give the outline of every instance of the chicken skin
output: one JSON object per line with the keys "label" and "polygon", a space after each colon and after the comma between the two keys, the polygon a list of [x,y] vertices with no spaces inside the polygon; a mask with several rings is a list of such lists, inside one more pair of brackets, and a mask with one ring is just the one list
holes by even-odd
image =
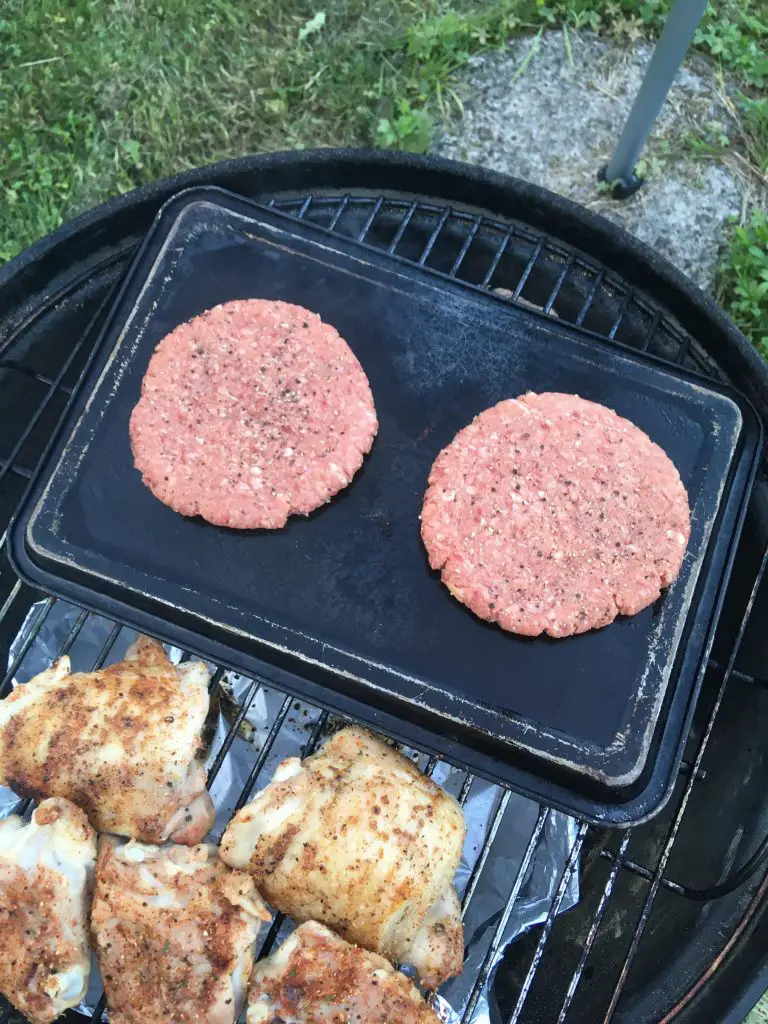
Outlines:
{"label": "chicken skin", "polygon": [[205,787],[205,771],[196,758],[209,705],[207,668],[199,661],[174,667],[160,643],[141,636],[129,650],[125,661],[92,673],[72,673],[66,655],[0,702],[0,782],[24,797],[64,796],[83,808],[95,829],[153,842],[197,843],[210,830],[215,811]]}
{"label": "chicken skin", "polygon": [[96,852],[96,836],[83,812],[67,800],[56,798],[43,801],[35,811],[29,824],[14,815],[0,822],[0,990],[32,1024],[49,1024],[67,1009],[78,1004],[86,993],[90,970],[87,916]]}
{"label": "chicken skin", "polygon": [[317,753],[303,761],[290,757],[277,768],[272,783],[234,816],[221,841],[221,857],[233,867],[249,870],[265,900],[297,921],[322,921],[345,938],[394,961],[412,963],[425,986],[432,988],[460,972],[463,960],[463,938],[460,912],[452,883],[459,861],[466,830],[461,806],[395,749],[362,728],[348,727],[331,737]]}
{"label": "chicken skin", "polygon": [[169,844],[158,847],[105,836],[100,837],[91,927],[104,986],[111,1024],[145,1024],[150,1021],[166,1024],[233,1024],[243,1010],[260,922],[270,919],[249,875],[229,869],[219,858],[215,846],[203,845],[190,848]]}
{"label": "chicken skin", "polygon": [[393,969],[386,959],[347,942],[317,922],[310,921],[299,926],[272,956],[258,963],[253,971],[248,997],[247,1024],[397,1024],[435,1024],[438,1020],[409,979]]}
{"label": "chicken skin", "polygon": [[455,976],[461,972],[464,960],[463,929],[461,907],[455,890],[452,884],[446,890],[443,895],[430,906],[405,956],[400,958],[402,962],[408,962],[416,968],[421,983],[429,990],[438,988],[447,978]]}

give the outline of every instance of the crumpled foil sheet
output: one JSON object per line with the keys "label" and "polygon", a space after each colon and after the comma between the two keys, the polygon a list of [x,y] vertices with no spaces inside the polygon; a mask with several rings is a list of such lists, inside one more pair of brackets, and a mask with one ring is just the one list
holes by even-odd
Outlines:
{"label": "crumpled foil sheet", "polygon": [[[465,915],[466,962],[463,974],[445,985],[432,1004],[442,1020],[452,1024],[462,1021],[540,812],[537,804],[512,792]],[[212,698],[212,709],[205,735],[206,769],[212,768],[241,702],[251,700],[247,712],[210,788],[218,815],[210,836],[217,842],[226,827],[254,763],[285,700],[284,694],[227,671]],[[487,969],[489,982],[509,943],[546,917],[576,836],[577,823],[562,812],[551,812],[497,949]],[[63,601],[56,601],[45,615],[45,602],[33,605],[10,649],[9,666],[15,661],[26,639],[44,614],[44,622],[16,672],[12,685],[20,685],[50,666],[72,634],[82,610]],[[463,894],[504,790],[479,778],[473,780],[464,808],[468,831],[456,882],[459,895]],[[266,786],[277,764],[284,758],[301,754],[322,712],[317,708],[294,699],[254,787]],[[73,671],[91,671],[116,624],[105,618],[90,614],[69,648]],[[449,792],[457,796],[467,773],[439,761],[431,776]],[[463,1024],[491,1024],[487,983]],[[137,634],[123,627],[108,652],[106,665],[120,660]],[[79,1010],[91,1015],[103,991],[95,963],[89,990]],[[20,801],[10,790],[0,786],[0,819],[15,811]],[[573,872],[560,911],[566,911],[577,903],[579,896],[578,871]],[[404,748],[424,768],[426,756]],[[331,732],[339,721],[330,716],[324,730]],[[287,921],[278,936],[278,943],[293,927]],[[171,660],[178,661],[183,652],[170,648]]]}

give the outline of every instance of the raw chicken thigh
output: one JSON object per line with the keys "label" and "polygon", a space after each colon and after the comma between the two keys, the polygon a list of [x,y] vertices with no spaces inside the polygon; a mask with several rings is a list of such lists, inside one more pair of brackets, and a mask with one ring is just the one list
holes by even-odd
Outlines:
{"label": "raw chicken thigh", "polygon": [[43,801],[33,814],[29,823],[14,815],[0,822],[0,991],[34,1024],[48,1024],[66,1010],[80,1002],[87,988],[90,969],[90,954],[88,938],[88,906],[96,852],[96,837],[83,812],[66,799],[55,798]]}

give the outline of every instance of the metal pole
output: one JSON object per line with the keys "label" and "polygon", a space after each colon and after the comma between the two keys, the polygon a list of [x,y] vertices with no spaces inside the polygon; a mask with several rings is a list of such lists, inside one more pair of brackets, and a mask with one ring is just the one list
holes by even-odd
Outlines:
{"label": "metal pole", "polygon": [[613,154],[607,166],[599,172],[598,178],[613,185],[612,195],[618,199],[627,198],[641,186],[642,182],[634,173],[634,169],[707,5],[708,0],[677,0],[669,15],[644,78]]}

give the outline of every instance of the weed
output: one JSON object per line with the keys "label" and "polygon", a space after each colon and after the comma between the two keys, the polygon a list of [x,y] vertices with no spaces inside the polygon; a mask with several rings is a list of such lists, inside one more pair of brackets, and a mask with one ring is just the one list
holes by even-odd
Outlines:
{"label": "weed", "polygon": [[763,172],[768,172],[768,98],[753,99],[741,94],[738,99],[738,106],[740,113],[740,122],[742,129],[745,134],[750,155],[757,167]]}
{"label": "weed", "polygon": [[722,302],[730,316],[752,341],[764,357],[768,359],[768,219],[763,211],[755,211],[745,227],[735,227],[727,255],[721,266],[717,292],[718,300]]}
{"label": "weed", "polygon": [[379,119],[376,129],[376,144],[382,148],[395,147],[416,152],[425,152],[429,144],[433,120],[424,108],[413,109],[408,99],[402,98],[397,101],[395,109],[388,116]]}
{"label": "weed", "polygon": [[667,160],[664,154],[660,153],[653,153],[649,152],[640,159],[638,161],[635,168],[636,175],[644,180],[657,181],[664,177],[667,166]]}
{"label": "weed", "polygon": [[[762,88],[768,85],[768,18],[757,4],[741,6],[727,3],[708,8],[694,38],[694,43],[714,58],[718,59],[733,72],[737,73],[747,86]],[[749,11],[750,6],[754,7],[754,15]]]}
{"label": "weed", "polygon": [[[425,151],[429,144],[434,114],[460,105],[450,78],[476,54],[504,45],[511,36],[559,26],[570,54],[570,29],[586,29],[633,38],[658,33],[674,0],[327,0],[319,11],[312,0],[257,0],[245,6],[228,0],[5,0],[0,19],[0,262],[76,213],[112,195],[181,169],[248,152],[325,145],[373,145]],[[763,0],[726,0],[706,10],[695,44],[737,77],[742,91],[735,99],[749,162],[765,174],[768,161],[768,102],[760,92],[768,83],[768,27]],[[717,156],[727,145],[714,129],[689,142],[704,156]],[[525,60],[535,61],[535,42]]]}

